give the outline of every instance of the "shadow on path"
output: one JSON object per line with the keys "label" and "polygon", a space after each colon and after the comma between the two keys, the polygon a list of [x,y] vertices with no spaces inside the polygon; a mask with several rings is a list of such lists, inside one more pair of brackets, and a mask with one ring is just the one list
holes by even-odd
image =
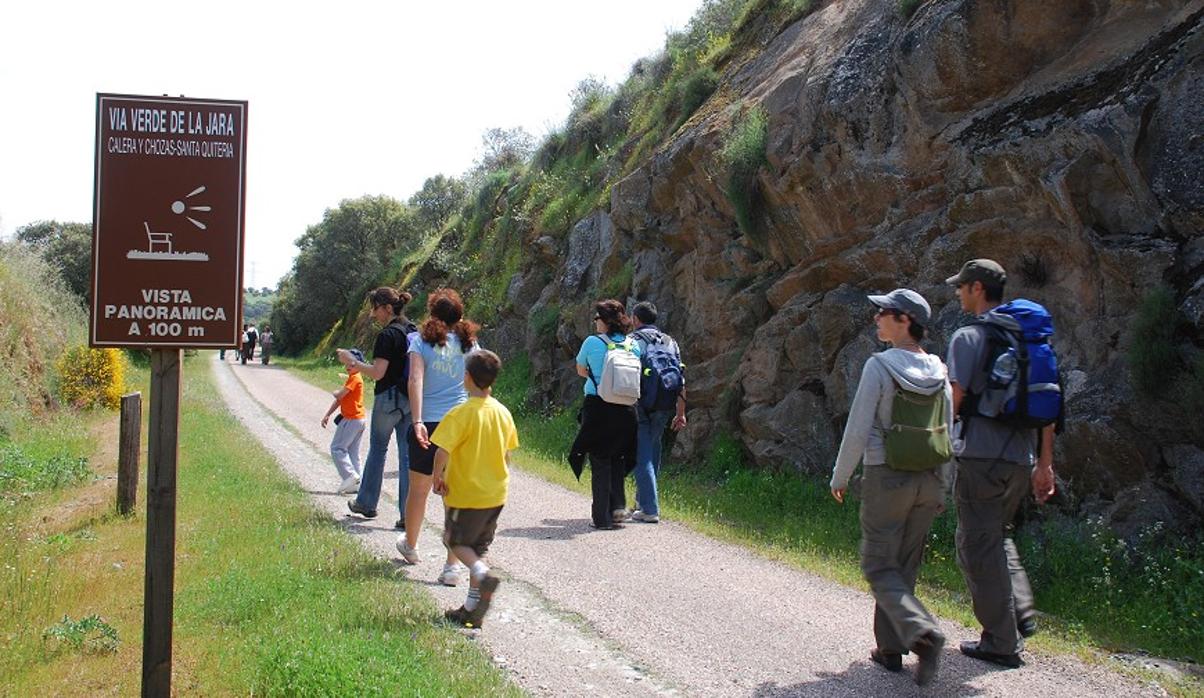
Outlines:
{"label": "shadow on path", "polygon": [[541,522],[542,526],[509,528],[498,531],[496,535],[500,537],[525,538],[536,540],[570,540],[580,535],[590,532],[589,519],[543,519]]}
{"label": "shadow on path", "polygon": [[758,685],[752,695],[756,698],[834,697],[841,696],[978,696],[983,695],[983,689],[967,682],[981,675],[1006,670],[979,662],[957,662],[956,672],[950,671],[950,660],[956,661],[955,654],[946,651],[942,659],[941,673],[935,682],[925,687],[919,687],[914,682],[915,661],[905,659],[903,670],[897,673],[888,672],[873,664],[868,658],[852,663],[843,673],[819,673],[817,679],[790,685],[780,685],[771,681]]}

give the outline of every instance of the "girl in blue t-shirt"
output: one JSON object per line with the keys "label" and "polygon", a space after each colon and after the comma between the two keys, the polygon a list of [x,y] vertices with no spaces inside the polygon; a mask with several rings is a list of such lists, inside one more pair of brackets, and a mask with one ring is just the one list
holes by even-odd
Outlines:
{"label": "girl in blue t-shirt", "polygon": [[[454,289],[441,288],[433,292],[427,300],[428,315],[419,332],[410,336],[407,353],[410,367],[408,389],[412,427],[407,435],[409,462],[409,490],[405,510],[406,523],[405,532],[397,541],[397,547],[406,563],[415,564],[420,560],[417,548],[427,501],[433,482],[433,466],[436,449],[430,442],[430,438],[447,412],[467,400],[467,392],[464,385],[465,355],[476,348],[477,325],[463,318],[463,301]],[[438,581],[446,585],[454,586],[460,581],[455,557],[450,552]]]}

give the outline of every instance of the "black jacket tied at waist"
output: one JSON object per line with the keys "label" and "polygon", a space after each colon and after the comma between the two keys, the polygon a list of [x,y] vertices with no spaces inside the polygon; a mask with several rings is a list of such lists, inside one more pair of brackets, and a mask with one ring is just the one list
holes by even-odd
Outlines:
{"label": "black jacket tied at waist", "polygon": [[582,410],[579,431],[570,449],[568,459],[575,476],[579,479],[583,471],[586,454],[617,460],[627,474],[634,468],[635,460],[637,419],[635,407],[609,403],[594,395],[586,395]]}

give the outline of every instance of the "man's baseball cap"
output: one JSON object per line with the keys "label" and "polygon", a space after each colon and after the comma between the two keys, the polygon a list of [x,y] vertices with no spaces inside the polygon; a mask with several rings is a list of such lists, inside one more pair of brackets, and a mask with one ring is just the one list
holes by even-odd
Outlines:
{"label": "man's baseball cap", "polygon": [[931,317],[931,310],[929,305],[923,297],[915,291],[908,289],[897,289],[885,295],[869,295],[868,298],[870,302],[879,308],[897,310],[907,315],[920,325],[927,325]]}
{"label": "man's baseball cap", "polygon": [[1001,285],[1006,282],[1006,273],[1002,266],[993,260],[989,259],[974,259],[965,263],[957,275],[950,277],[946,280],[947,284],[957,286],[976,281]]}

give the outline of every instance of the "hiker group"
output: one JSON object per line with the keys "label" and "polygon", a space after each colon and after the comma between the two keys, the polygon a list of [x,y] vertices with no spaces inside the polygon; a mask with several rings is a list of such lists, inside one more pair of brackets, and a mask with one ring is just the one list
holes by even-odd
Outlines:
{"label": "hiker group", "polygon": [[[517,431],[508,409],[490,395],[502,361],[476,341],[477,325],[465,318],[461,297],[454,289],[437,289],[427,298],[427,317],[419,328],[403,314],[411,295],[383,286],[368,295],[372,317],[382,328],[376,339],[370,364],[358,349],[337,349],[337,356],[349,375],[322,419],[323,427],[337,409],[337,427],[330,451],[342,480],[337,492],[356,495],[347,505],[351,512],[368,519],[376,518],[388,446],[396,434],[400,461],[397,529],[402,531],[395,545],[407,565],[421,562],[418,545],[428,497],[432,491],[444,498],[445,514],[443,541],[447,558],[437,581],[450,587],[460,584],[460,562],[469,573],[469,592],[463,605],[444,614],[455,623],[480,628],[499,581],[485,561],[508,490],[510,453],[519,446]],[[363,410],[363,374],[376,381],[370,425]],[[369,432],[369,452],[361,467],[358,444],[365,429]]]}
{"label": "hiker group", "polygon": [[[621,528],[625,522],[659,523],[660,517],[657,483],[661,465],[663,440],[667,425],[676,431],[686,425],[684,368],[676,341],[657,328],[658,311],[650,301],[635,304],[630,318],[616,299],[595,302],[592,319],[595,333],[584,340],[576,356],[576,371],[583,381],[584,402],[579,415],[579,431],[569,451],[568,461],[579,480],[587,457],[590,465],[592,494],[591,527],[604,530]],[[627,474],[634,474],[637,508],[628,512],[624,484]]]}
{"label": "hiker group", "polygon": [[1054,494],[1053,437],[1062,416],[1062,400],[1055,357],[1050,342],[1054,327],[1046,309],[1026,299],[1002,304],[1006,273],[995,260],[970,260],[947,283],[954,286],[962,309],[976,318],[953,334],[948,349],[948,366],[920,346],[932,316],[928,302],[914,290],[901,289],[867,298],[878,309],[874,319],[878,339],[892,346],[866,360],[851,408],[830,484],[833,497],[842,503],[852,471],[861,462],[861,567],[875,599],[873,626],[876,644],[869,658],[889,671],[901,671],[904,654],[917,655],[916,683],[926,684],[936,677],[945,640],[935,620],[915,596],[916,577],[931,526],[952,488],[957,511],[956,552],[982,632],[978,640],[961,642],[960,651],[967,656],[1011,668],[1020,666],[1024,640],[1037,630],[1031,587],[1012,538],[1013,522],[1028,490],[1042,503]]}
{"label": "hiker group", "polygon": [[[274,336],[269,325],[264,324],[262,332],[256,329],[254,323],[244,323],[240,337],[240,343],[238,351],[238,360],[244,365],[254,361],[257,345],[260,351],[260,360],[263,365],[269,365],[274,341]],[[219,359],[225,362],[226,349],[220,349],[219,354]]]}
{"label": "hiker group", "polygon": [[[871,660],[890,671],[901,671],[905,654],[917,655],[916,682],[926,685],[936,676],[946,638],[915,593],[917,573],[932,524],[952,490],[957,511],[956,552],[982,633],[959,647],[967,656],[1008,667],[1020,667],[1024,639],[1037,631],[1032,591],[1012,538],[1014,520],[1028,490],[1042,503],[1054,494],[1053,439],[1063,413],[1049,312],[1029,300],[1002,302],[1007,273],[996,261],[976,258],[950,278],[963,311],[975,317],[949,341],[947,364],[921,347],[933,315],[927,300],[909,288],[870,297],[878,339],[891,346],[865,361],[829,484],[834,499],[843,504],[853,471],[861,464],[861,566],[875,599]],[[419,562],[418,542],[430,492],[444,496],[446,561],[437,581],[458,586],[463,564],[470,578],[465,604],[444,614],[454,622],[479,628],[500,582],[485,562],[508,491],[510,454],[519,444],[510,411],[490,395],[502,361],[477,342],[477,325],[465,319],[459,293],[439,288],[426,299],[427,318],[419,328],[403,314],[411,295],[384,286],[369,294],[372,318],[381,326],[369,364],[358,349],[337,350],[348,376],[322,421],[339,412],[331,451],[351,513],[376,518],[388,445],[395,434],[401,462],[397,551],[408,565]],[[621,302],[609,299],[592,304],[593,333],[582,342],[574,363],[585,394],[568,460],[578,479],[589,463],[592,489],[591,526],[602,531],[661,520],[658,483],[665,432],[686,426],[685,367],[677,341],[657,327],[658,309],[648,301],[635,304],[629,316]],[[363,374],[376,381],[369,425],[363,406]],[[630,473],[636,484],[635,508],[628,508],[623,486]],[[359,442],[365,429],[369,435],[368,458],[360,465]]]}
{"label": "hiker group", "polygon": [[[349,511],[367,519],[377,518],[386,457],[391,439],[396,435],[400,462],[396,548],[407,565],[421,562],[418,544],[430,492],[444,497],[446,559],[437,581],[447,586],[458,586],[464,566],[470,580],[465,604],[444,614],[452,622],[480,629],[499,581],[485,562],[508,491],[510,453],[518,446],[518,436],[509,410],[492,396],[492,386],[502,368],[499,357],[479,345],[476,324],[464,318],[463,302],[456,290],[444,288],[432,292],[426,302],[427,317],[419,327],[403,314],[411,294],[382,286],[368,295],[372,318],[382,327],[375,341],[370,364],[359,349],[337,349],[337,355],[348,374],[320,422],[325,429],[333,415],[336,428],[329,450],[341,480],[336,492],[356,495],[348,504]],[[678,430],[686,424],[682,366],[676,342],[656,328],[657,310],[650,302],[636,305],[634,325],[616,300],[597,302],[593,318],[598,334],[587,339],[578,355],[578,372],[585,378],[585,404],[572,459],[578,478],[587,453],[593,470],[593,527],[614,530],[627,520],[654,523],[660,521],[656,481],[660,466],[662,434],[669,425]],[[640,509],[627,512],[622,481],[634,470]],[[375,381],[370,423],[363,404],[364,374]],[[360,443],[365,430],[369,435],[368,457],[360,464]]]}

